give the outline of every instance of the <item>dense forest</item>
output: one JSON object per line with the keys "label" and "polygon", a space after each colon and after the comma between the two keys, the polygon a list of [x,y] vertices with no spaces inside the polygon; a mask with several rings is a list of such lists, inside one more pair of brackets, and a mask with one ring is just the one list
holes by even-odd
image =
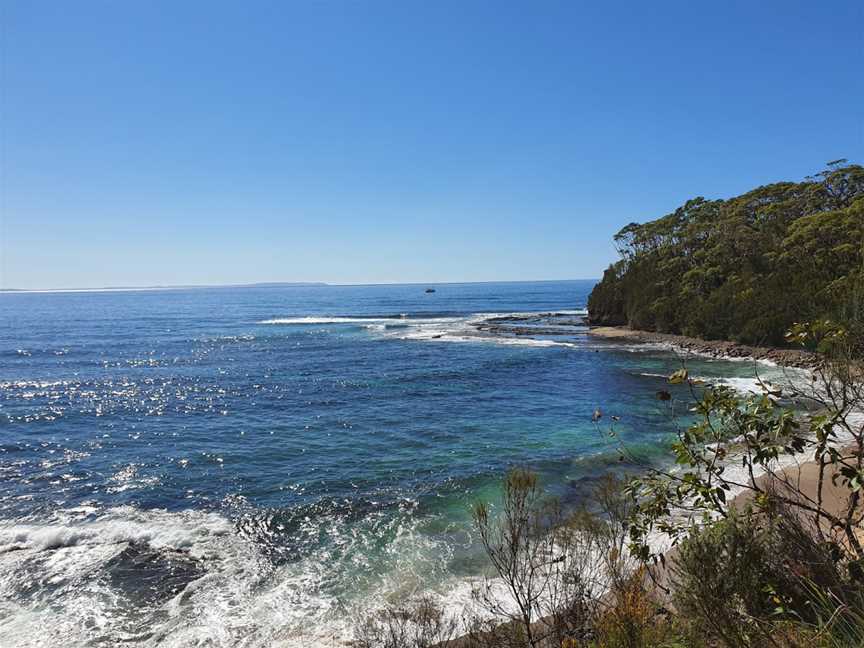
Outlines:
{"label": "dense forest", "polygon": [[724,201],[693,198],[669,215],[642,224],[630,223],[613,237],[621,258],[608,268],[588,299],[591,324],[628,325],[637,329],[683,334],[706,339],[724,339],[753,344],[780,345],[793,323],[827,318],[857,327],[864,318],[864,273],[862,269],[864,237],[864,168],[839,160],[828,164],[826,170],[801,182],[781,182],[764,186]]}

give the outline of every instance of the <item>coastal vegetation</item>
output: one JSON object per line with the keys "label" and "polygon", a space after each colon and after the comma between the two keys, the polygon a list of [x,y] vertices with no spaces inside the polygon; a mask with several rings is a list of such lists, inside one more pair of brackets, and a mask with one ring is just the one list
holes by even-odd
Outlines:
{"label": "coastal vegetation", "polygon": [[567,511],[546,496],[533,472],[515,468],[504,479],[502,500],[495,506],[480,501],[474,508],[474,525],[491,573],[475,586],[471,604],[454,614],[440,610],[430,598],[402,602],[363,622],[356,637],[359,648],[694,648],[864,648],[864,345],[864,168],[840,160],[804,182],[770,184],[729,200],[693,199],[668,216],[643,224],[629,224],[614,237],[621,256],[589,295],[590,323],[740,343],[803,349],[802,371],[790,372],[780,385],[758,379],[756,394],[691,377],[685,359],[654,397],[667,412],[672,436],[669,466],[643,464],[618,437],[619,416],[598,406],[592,417],[599,433],[617,448],[622,461],[639,468],[637,478],[603,480],[579,511]]}
{"label": "coastal vegetation", "polygon": [[[364,621],[357,631],[358,648],[749,648],[861,648],[864,644],[864,505],[864,385],[860,364],[862,339],[855,331],[835,322],[822,320],[793,327],[787,334],[788,342],[817,350],[819,361],[805,377],[791,374],[782,386],[760,381],[760,392],[743,395],[724,385],[706,383],[689,375],[686,364],[668,377],[669,387],[654,395],[668,412],[675,439],[671,446],[674,468],[645,465],[640,476],[623,482],[612,477],[601,482],[581,510],[567,512],[545,495],[533,473],[516,468],[505,477],[502,500],[496,508],[480,501],[474,508],[475,527],[490,564],[490,576],[476,586],[472,603],[456,614],[443,612],[429,597],[397,604]],[[619,417],[597,410],[593,417],[599,432],[618,446],[622,460],[638,463],[615,433]]]}
{"label": "coastal vegetation", "polygon": [[621,259],[610,266],[589,297],[588,308],[592,324],[628,326],[637,329],[762,345],[783,345],[785,333],[796,323],[828,318],[848,326],[859,325],[864,311],[862,248],[864,241],[864,168],[841,159],[827,164],[827,169],[801,182],[780,182],[760,187],[734,198],[710,200],[697,196],[669,214],[646,223],[629,223],[613,237]]}

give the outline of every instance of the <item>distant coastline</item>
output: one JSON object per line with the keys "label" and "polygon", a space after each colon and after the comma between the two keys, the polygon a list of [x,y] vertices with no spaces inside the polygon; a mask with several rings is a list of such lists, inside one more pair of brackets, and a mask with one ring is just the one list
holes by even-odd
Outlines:
{"label": "distant coastline", "polygon": [[259,288],[278,287],[321,287],[331,285],[323,282],[265,282],[261,283],[237,284],[201,284],[179,285],[131,286],[112,286],[88,288],[48,288],[28,289],[8,288],[0,289],[0,293],[73,293],[96,292],[134,292],[180,290],[198,289],[238,288],[251,287]]}

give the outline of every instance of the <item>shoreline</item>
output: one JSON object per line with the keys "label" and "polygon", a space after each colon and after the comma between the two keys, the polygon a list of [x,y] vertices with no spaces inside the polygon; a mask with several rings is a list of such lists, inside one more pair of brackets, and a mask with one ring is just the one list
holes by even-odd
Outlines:
{"label": "shoreline", "polygon": [[724,340],[705,340],[681,335],[638,330],[623,326],[591,326],[588,331],[589,336],[610,340],[623,340],[641,343],[667,344],[680,351],[721,359],[753,360],[772,363],[783,367],[807,369],[816,366],[819,361],[818,355],[812,352],[800,349],[752,346]]}
{"label": "shoreline", "polygon": [[[784,465],[778,465],[773,472],[759,474],[751,484],[767,492],[773,491],[785,493],[794,499],[809,498],[815,501],[819,487],[819,463],[813,456],[785,455],[790,461]],[[681,545],[675,544],[661,551],[665,561],[649,567],[650,576],[647,581],[653,594],[666,604],[670,604],[669,589]],[[833,514],[841,514],[852,491],[847,487],[835,482],[840,476],[838,467],[828,465],[825,470],[825,477],[822,494],[823,498],[822,502],[826,510]],[[741,490],[729,501],[729,510],[744,511],[751,505],[756,495],[753,490]],[[864,528],[860,527],[854,532],[859,539],[864,540]],[[853,449],[847,448],[843,454],[855,453]],[[807,525],[810,519],[806,515],[802,518]]]}
{"label": "shoreline", "polygon": [[[760,488],[766,490],[778,490],[793,493],[797,489],[806,497],[815,498],[819,480],[818,476],[819,464],[808,452],[797,455],[785,455],[790,461],[784,465],[778,465],[773,472],[758,475],[753,483]],[[670,590],[680,548],[680,544],[673,544],[662,550],[663,561],[648,566],[644,583],[656,601],[666,606],[672,605]],[[834,478],[839,474],[836,467],[827,467],[823,494],[825,509],[837,515],[842,510],[851,491],[846,487],[835,483]],[[729,510],[743,511],[752,503],[755,493],[750,490],[741,490],[729,501]],[[471,645],[469,639],[469,634],[465,632],[447,644],[436,644],[433,648],[467,648]],[[855,534],[864,542],[864,528]],[[543,623],[541,618],[535,624]],[[627,337],[623,334],[616,337]]]}

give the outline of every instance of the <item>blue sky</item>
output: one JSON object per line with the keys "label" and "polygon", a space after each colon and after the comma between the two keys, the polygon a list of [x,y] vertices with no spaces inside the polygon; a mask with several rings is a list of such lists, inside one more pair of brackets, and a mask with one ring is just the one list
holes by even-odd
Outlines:
{"label": "blue sky", "polygon": [[725,197],[773,180],[800,179],[837,157],[864,163],[864,2],[844,2],[442,2],[48,2],[2,2],[2,184],[0,188],[0,288],[27,288],[283,281],[370,282],[596,278],[615,256],[610,237],[625,223],[662,216],[692,196]]}

